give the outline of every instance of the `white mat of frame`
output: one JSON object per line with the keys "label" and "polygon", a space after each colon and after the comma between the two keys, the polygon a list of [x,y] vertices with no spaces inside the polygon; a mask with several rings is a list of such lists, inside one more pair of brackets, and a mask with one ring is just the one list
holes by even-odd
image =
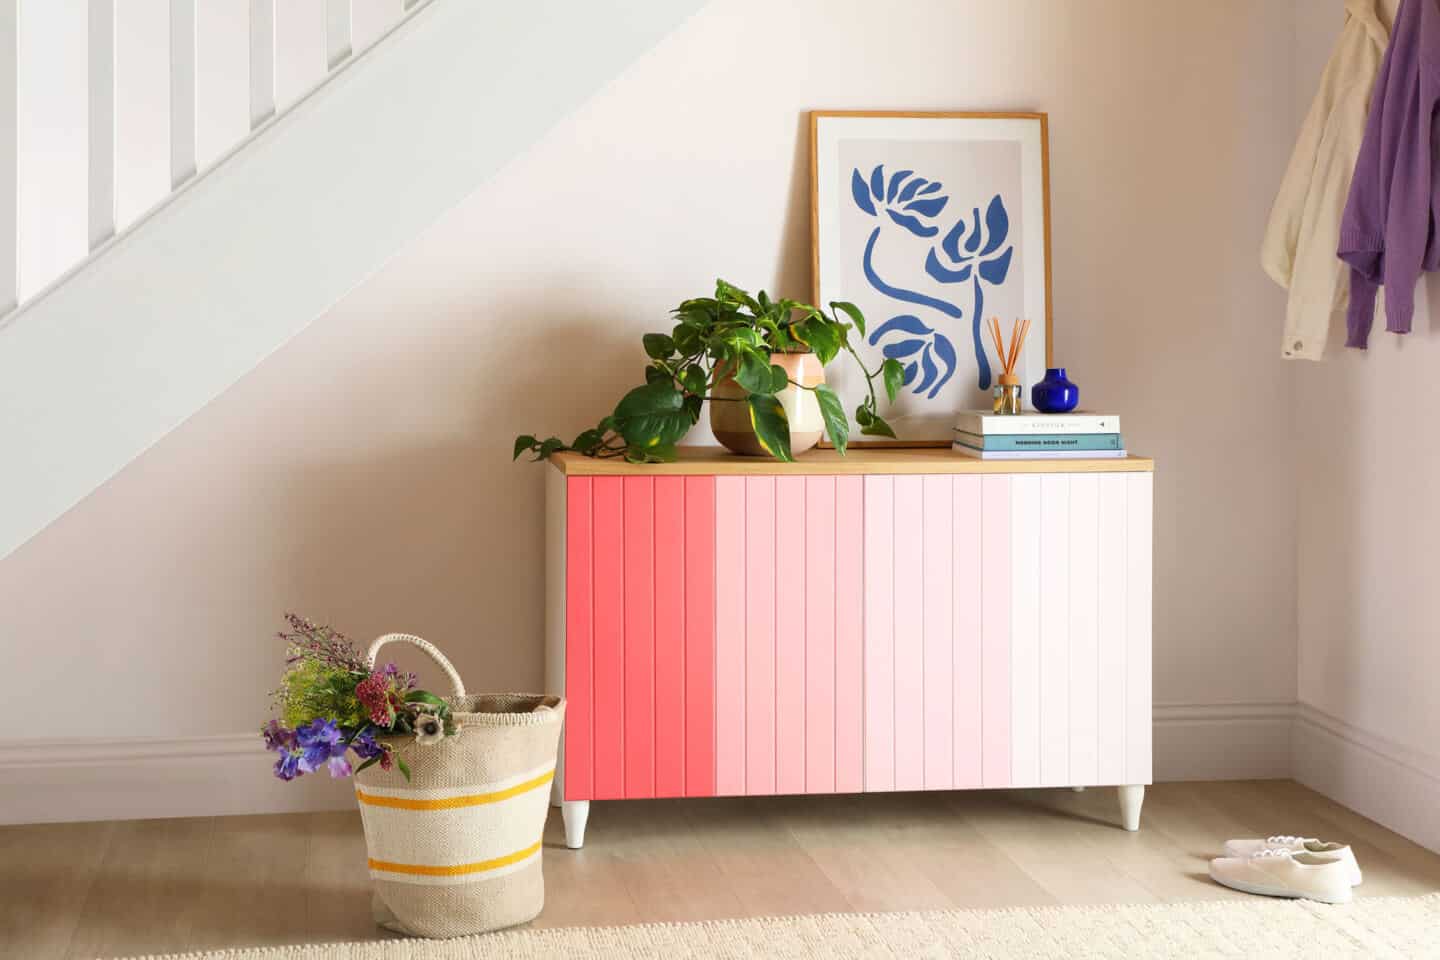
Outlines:
{"label": "white mat of frame", "polygon": [[882,957],[925,958],[1190,958],[1212,957],[1399,958],[1440,957],[1440,894],[1409,898],[1365,898],[1343,906],[1268,899],[1120,906],[935,911],[879,914],[837,914],[708,922],[517,930],[446,941],[401,940],[243,949],[169,955],[148,960],[517,960],[592,957],[623,960],[727,957],[837,959]]}

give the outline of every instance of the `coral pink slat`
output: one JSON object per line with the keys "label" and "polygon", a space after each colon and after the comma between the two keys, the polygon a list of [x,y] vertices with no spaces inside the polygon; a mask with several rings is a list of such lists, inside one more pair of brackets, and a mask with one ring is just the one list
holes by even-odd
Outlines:
{"label": "coral pink slat", "polygon": [[685,795],[686,646],[685,477],[656,477],[654,484],[654,793],[661,797],[676,797]]}
{"label": "coral pink slat", "polygon": [[722,476],[715,478],[715,717],[715,793],[726,797],[745,794],[746,678],[746,490],[744,477]]}
{"label": "coral pink slat", "polygon": [[622,712],[624,700],[624,480],[619,477],[597,477],[592,480],[593,534],[593,688],[594,798],[614,799],[624,797],[623,723]]}
{"label": "coral pink slat", "polygon": [[624,752],[624,788],[626,797],[654,797],[654,591],[654,479],[647,477],[626,477],[625,482],[624,550],[625,584],[624,636],[625,640],[625,702],[623,736]]}
{"label": "coral pink slat", "polygon": [[713,796],[716,791],[715,721],[716,715],[715,637],[716,627],[716,540],[715,477],[684,477],[684,658],[685,680],[684,713],[684,794],[688,796]]}
{"label": "coral pink slat", "polygon": [[746,494],[745,526],[746,532],[745,564],[745,697],[745,792],[750,795],[775,793],[776,703],[776,485],[774,477],[755,476],[745,478]]}
{"label": "coral pink slat", "polygon": [[565,756],[564,785],[566,800],[589,800],[593,795],[592,646],[593,642],[592,615],[593,592],[591,577],[592,544],[591,537],[591,479],[574,477],[566,480],[566,594],[565,689],[568,716],[573,719],[564,730]]}

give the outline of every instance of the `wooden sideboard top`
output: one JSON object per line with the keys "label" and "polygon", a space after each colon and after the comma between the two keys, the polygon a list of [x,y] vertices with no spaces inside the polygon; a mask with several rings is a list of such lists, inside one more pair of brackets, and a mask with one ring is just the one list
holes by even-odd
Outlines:
{"label": "wooden sideboard top", "polygon": [[682,447],[677,462],[643,465],[626,463],[622,458],[595,459],[567,451],[551,456],[551,463],[567,476],[647,475],[652,476],[696,475],[799,475],[1085,473],[1153,472],[1153,459],[1131,456],[1121,459],[1083,459],[982,461],[951,452],[948,448],[878,448],[852,449],[843,457],[832,449],[815,449],[800,455],[794,463],[783,463],[767,457],[751,457],[734,454],[719,447]]}

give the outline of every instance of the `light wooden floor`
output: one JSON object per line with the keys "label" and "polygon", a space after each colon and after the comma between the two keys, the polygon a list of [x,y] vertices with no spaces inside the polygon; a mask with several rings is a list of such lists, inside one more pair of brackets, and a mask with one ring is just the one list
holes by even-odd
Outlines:
{"label": "light wooden floor", "polygon": [[[584,851],[563,849],[558,812],[553,810],[546,834],[547,908],[537,924],[609,924],[818,912],[1215,899],[1244,896],[1214,885],[1205,874],[1207,861],[1227,837],[1293,832],[1351,841],[1366,875],[1359,896],[1440,892],[1440,857],[1290,781],[1164,784],[1148,790],[1140,833],[1120,831],[1114,789],[879,795],[860,797],[737,799],[595,803]],[[380,938],[370,919],[364,845],[357,813],[337,813],[0,827],[0,957],[52,960],[239,946]]]}

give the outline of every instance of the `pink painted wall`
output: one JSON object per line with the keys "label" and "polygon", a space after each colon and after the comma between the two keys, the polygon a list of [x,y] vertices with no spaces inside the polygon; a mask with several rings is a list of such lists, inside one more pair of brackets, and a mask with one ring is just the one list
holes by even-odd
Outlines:
{"label": "pink painted wall", "polygon": [[[896,16],[876,16],[872,3],[715,1],[255,371],[0,566],[0,643],[25,659],[29,681],[16,710],[37,716],[55,689],[88,709],[47,713],[47,734],[76,737],[233,735],[253,730],[264,715],[280,652],[267,640],[286,608],[331,620],[362,638],[400,628],[438,640],[477,689],[533,688],[541,684],[542,552],[541,469],[507,462],[517,431],[577,432],[635,382],[638,334],[664,326],[667,309],[723,277],[804,298],[810,294],[809,182],[804,112],[810,108],[1045,109],[1051,113],[1056,355],[1069,365],[1090,406],[1120,410],[1133,448],[1156,456],[1156,699],[1163,703],[1283,701],[1294,697],[1294,494],[1290,424],[1254,410],[1288,410],[1292,373],[1274,359],[1262,336],[1281,299],[1254,267],[1254,247],[1289,140],[1274,122],[1288,107],[1289,6],[1227,0],[1205,3],[909,0]],[[765,149],[715,149],[715,117],[729,117]],[[741,49],[768,69],[746,73],[715,51]],[[1196,388],[1199,401],[1173,402],[1177,383]]]}

